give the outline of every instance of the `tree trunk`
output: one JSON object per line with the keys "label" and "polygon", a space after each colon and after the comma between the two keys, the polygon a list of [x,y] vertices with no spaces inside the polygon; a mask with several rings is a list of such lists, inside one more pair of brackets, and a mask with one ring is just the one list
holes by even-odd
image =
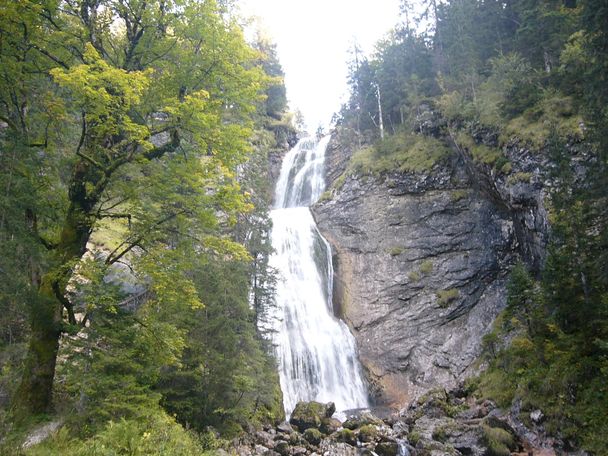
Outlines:
{"label": "tree trunk", "polygon": [[42,280],[38,297],[31,307],[32,314],[31,319],[31,333],[22,381],[16,393],[14,405],[15,410],[19,416],[23,416],[50,411],[52,403],[52,392],[56,362],[62,325],[61,310],[61,304],[54,295],[50,275],[48,273]]}
{"label": "tree trunk", "polygon": [[[67,284],[72,274],[73,265],[83,256],[92,229],[93,219],[88,214],[97,201],[86,198],[85,179],[75,179],[72,183],[70,190],[71,203],[66,215],[59,243],[54,253],[54,265],[42,278],[37,297],[31,308],[31,335],[22,380],[15,397],[13,407],[18,416],[48,412],[52,407],[52,394],[59,340],[64,328],[63,307],[72,307],[65,297]],[[75,177],[80,177],[77,172]]]}

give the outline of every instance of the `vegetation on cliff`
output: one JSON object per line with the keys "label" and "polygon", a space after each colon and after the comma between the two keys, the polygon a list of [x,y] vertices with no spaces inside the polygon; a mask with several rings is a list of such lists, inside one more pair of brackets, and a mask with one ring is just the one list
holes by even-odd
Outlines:
{"label": "vegetation on cliff", "polygon": [[[608,141],[608,86],[606,82],[608,58],[608,9],[605,1],[526,1],[433,0],[424,2],[427,29],[413,29],[412,2],[401,1],[405,21],[380,43],[372,57],[364,58],[355,51],[350,74],[351,97],[338,117],[338,130],[344,136],[352,135],[360,150],[354,153],[346,172],[358,174],[429,170],[444,155],[443,148],[449,146],[491,176],[504,176],[509,185],[530,181],[532,175],[518,170],[518,163],[512,163],[502,154],[505,145],[517,143],[547,160],[552,165],[541,173],[553,183],[547,201],[551,232],[546,261],[540,270],[517,266],[512,275],[508,308],[485,340],[490,367],[480,380],[482,390],[506,406],[521,400],[525,412],[539,407],[546,415],[547,430],[564,438],[567,445],[579,445],[597,454],[605,453],[607,391],[604,381],[608,368],[608,277],[606,266],[608,219],[606,208]],[[421,159],[415,159],[429,141],[444,142]],[[448,289],[439,299],[449,300]]]}

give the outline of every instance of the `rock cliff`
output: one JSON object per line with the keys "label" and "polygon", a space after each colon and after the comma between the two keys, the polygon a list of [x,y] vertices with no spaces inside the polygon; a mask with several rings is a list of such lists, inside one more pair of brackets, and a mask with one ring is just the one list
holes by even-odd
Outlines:
{"label": "rock cliff", "polygon": [[323,198],[312,210],[321,231],[333,247],[335,271],[334,291],[336,312],[346,320],[357,339],[361,360],[366,370],[372,394],[378,404],[402,406],[435,386],[452,387],[475,370],[483,337],[491,328],[491,324],[506,304],[506,283],[509,270],[517,258],[523,258],[533,269],[541,264],[547,232],[543,179],[539,157],[514,142],[504,148],[503,153],[515,165],[510,174],[524,177],[516,179],[497,174],[491,167],[474,162],[464,150],[451,143],[453,152],[447,160],[422,173],[396,173],[379,176],[342,175],[353,147],[347,143],[345,131],[335,135],[328,149],[328,185],[334,184],[330,197]]}

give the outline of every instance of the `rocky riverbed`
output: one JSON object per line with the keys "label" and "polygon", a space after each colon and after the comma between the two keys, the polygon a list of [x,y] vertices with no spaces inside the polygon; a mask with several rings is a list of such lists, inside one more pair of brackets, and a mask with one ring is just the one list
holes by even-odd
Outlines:
{"label": "rocky riverbed", "polygon": [[233,442],[232,446],[226,450],[220,450],[220,454],[244,456],[251,455],[278,456],[364,456],[440,456],[447,455],[498,456],[521,455],[549,456],[559,454],[582,454],[566,452],[562,448],[563,444],[545,436],[542,411],[523,414],[515,407],[509,410],[501,410],[491,401],[477,399],[461,388],[448,392],[442,389],[432,390],[400,412],[380,413],[368,410],[353,411],[340,421],[332,416],[335,410],[333,403],[323,404],[314,402],[298,404],[289,422],[248,434],[244,437]]}

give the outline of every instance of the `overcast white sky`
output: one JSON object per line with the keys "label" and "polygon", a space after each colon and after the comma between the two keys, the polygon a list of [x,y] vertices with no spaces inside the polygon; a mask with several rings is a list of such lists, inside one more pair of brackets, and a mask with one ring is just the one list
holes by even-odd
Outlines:
{"label": "overcast white sky", "polygon": [[286,85],[291,109],[300,108],[309,126],[313,131],[320,123],[327,127],[333,113],[339,110],[341,103],[346,99],[346,65],[349,47],[355,39],[367,54],[372,51],[374,43],[385,35],[398,21],[399,0],[241,0],[241,9],[244,15],[260,17],[262,23],[276,44],[280,60],[286,75]]}

